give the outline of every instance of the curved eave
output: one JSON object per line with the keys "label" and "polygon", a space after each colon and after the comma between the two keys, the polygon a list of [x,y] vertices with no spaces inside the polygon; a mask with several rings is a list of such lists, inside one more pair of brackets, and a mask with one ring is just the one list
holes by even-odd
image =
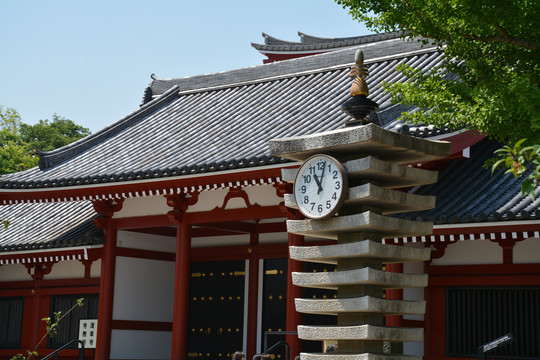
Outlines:
{"label": "curved eave", "polygon": [[[107,174],[85,178],[83,182],[78,183],[69,179],[48,182],[37,187],[32,187],[0,188],[0,204],[6,205],[24,202],[51,202],[116,199],[152,195],[162,195],[178,193],[190,193],[210,189],[222,188],[236,185],[240,186],[261,184],[268,183],[272,184],[281,182],[280,168],[296,165],[283,158],[272,157],[270,155],[237,162],[225,162],[218,164],[206,164],[172,169],[150,170],[134,172],[127,177],[121,174]],[[465,149],[484,138],[485,136],[474,131],[450,133],[432,137],[433,140],[443,140],[450,141],[452,145],[449,158],[459,157]]]}
{"label": "curved eave", "polygon": [[[185,194],[195,193],[200,191],[239,186],[251,186],[267,184],[282,184],[281,169],[287,165],[283,164],[272,165],[246,168],[212,173],[199,173],[163,178],[145,178],[123,182],[70,186],[42,189],[0,189],[0,204],[7,205],[22,203],[63,202],[72,201],[119,200],[127,198],[160,195]],[[291,162],[288,166],[295,166]]]}

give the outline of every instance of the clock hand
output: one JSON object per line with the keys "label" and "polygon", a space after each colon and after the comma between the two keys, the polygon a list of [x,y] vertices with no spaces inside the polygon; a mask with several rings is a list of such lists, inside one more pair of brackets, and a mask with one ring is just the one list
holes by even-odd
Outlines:
{"label": "clock hand", "polygon": [[321,185],[321,181],[318,178],[316,174],[314,174],[314,178],[316,183],[318,187],[318,189],[317,194],[318,194],[323,190]]}
{"label": "clock hand", "polygon": [[322,184],[325,172],[326,166],[326,162],[323,162],[323,169],[321,174],[320,181],[318,183],[319,187],[318,190],[318,195],[323,189]]}

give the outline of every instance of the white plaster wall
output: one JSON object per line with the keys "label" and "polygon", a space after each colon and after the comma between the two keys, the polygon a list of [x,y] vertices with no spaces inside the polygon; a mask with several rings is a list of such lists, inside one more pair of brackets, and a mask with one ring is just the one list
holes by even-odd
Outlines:
{"label": "white plaster wall", "polygon": [[162,331],[144,331],[122,330],[112,330],[111,337],[111,344],[110,359],[144,359],[161,360],[170,359],[172,344],[172,332]]}
{"label": "white plaster wall", "polygon": [[113,319],[118,320],[131,320],[172,322],[174,294],[174,272],[175,262],[122,257],[117,257],[116,264],[114,296],[113,313]]}
{"label": "white plaster wall", "polygon": [[444,254],[442,258],[432,260],[432,265],[463,265],[486,264],[503,264],[503,249],[496,243],[489,240],[465,240],[463,241],[458,241],[447,246]]}
{"label": "white plaster wall", "polygon": [[120,247],[132,248],[136,249],[157,251],[174,253],[176,248],[176,239],[172,237],[126,231],[120,231],[117,232],[117,245]]}
{"label": "white plaster wall", "polygon": [[101,275],[101,259],[95,260],[97,261],[92,262],[91,271],[90,276],[93,278],[102,276]]}
{"label": "white plaster wall", "polygon": [[193,238],[191,244],[192,248],[196,248],[218,246],[230,246],[249,245],[250,241],[249,235],[243,234],[236,235],[225,236],[205,237],[201,237]]}
{"label": "white plaster wall", "polygon": [[283,202],[283,198],[277,196],[276,191],[273,185],[260,185],[256,186],[248,186],[243,189],[248,195],[251,204],[257,204],[263,206],[274,206],[279,205],[280,202]]}
{"label": "white plaster wall", "polygon": [[530,263],[540,263],[540,238],[530,238],[525,240],[518,242],[514,245],[513,252],[513,263],[517,264]]}
{"label": "white plaster wall", "polygon": [[209,211],[222,206],[225,198],[228,192],[228,189],[217,189],[213,190],[207,190],[200,193],[196,204],[189,207],[187,212],[196,212]]}
{"label": "white plaster wall", "polygon": [[424,354],[424,341],[419,341],[421,342],[404,342],[403,345],[403,353],[404,355],[408,355],[423,356]]}
{"label": "white plaster wall", "polygon": [[270,233],[260,234],[259,237],[259,241],[261,244],[274,243],[287,243],[288,241],[288,235],[285,231],[284,233]]}
{"label": "white plaster wall", "polygon": [[84,273],[85,269],[83,263],[77,260],[71,260],[67,261],[61,261],[53,265],[51,273],[45,275],[44,279],[48,280],[53,279],[63,279],[84,278]]}
{"label": "white plaster wall", "polygon": [[0,282],[9,281],[23,281],[32,280],[31,276],[28,274],[27,269],[24,265],[20,264],[5,264],[0,266]]}
{"label": "white plaster wall", "polygon": [[120,218],[141,216],[156,215],[160,215],[165,214],[172,209],[167,204],[166,199],[162,194],[157,196],[152,196],[129,198],[125,199],[123,204],[122,209],[114,214],[114,218]]}

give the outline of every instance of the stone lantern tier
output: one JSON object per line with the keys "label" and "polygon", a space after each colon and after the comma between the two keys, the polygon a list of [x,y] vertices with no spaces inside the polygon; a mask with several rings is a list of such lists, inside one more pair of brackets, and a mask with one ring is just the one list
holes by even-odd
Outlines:
{"label": "stone lantern tier", "polygon": [[[337,353],[301,353],[301,360],[383,360],[421,359],[421,357],[402,355],[402,347],[392,344],[423,340],[423,329],[384,326],[384,315],[422,315],[425,311],[425,302],[385,299],[385,289],[422,288],[427,286],[428,276],[424,274],[391,273],[383,270],[384,264],[427,261],[430,257],[430,248],[414,248],[383,244],[384,238],[428,235],[432,233],[433,223],[407,220],[390,216],[394,214],[430,209],[435,206],[435,198],[397,190],[437,182],[437,172],[424,170],[413,166],[421,162],[430,161],[450,155],[450,144],[446,142],[430,141],[387,131],[373,124],[305,136],[271,140],[269,144],[273,155],[299,161],[303,161],[316,154],[330,155],[339,160],[346,170],[348,187],[346,198],[335,216],[325,219],[287,220],[287,232],[314,238],[336,240],[335,244],[318,246],[290,246],[290,257],[295,260],[336,265],[336,272],[293,273],[293,285],[304,287],[337,290],[337,299],[295,299],[296,310],[302,313],[337,316],[337,326],[299,325],[297,334],[302,340],[332,341],[338,344]],[[282,173],[283,181],[294,182],[297,169],[286,169]],[[293,194],[285,194],[285,206],[297,209]]]}

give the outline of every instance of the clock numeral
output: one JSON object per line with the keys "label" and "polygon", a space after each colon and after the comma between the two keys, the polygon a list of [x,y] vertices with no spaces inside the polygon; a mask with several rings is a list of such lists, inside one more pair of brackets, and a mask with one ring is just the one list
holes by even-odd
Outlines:
{"label": "clock numeral", "polygon": [[326,164],[325,162],[320,162],[318,163],[317,164],[318,170],[322,170],[320,171],[324,170],[324,168]]}
{"label": "clock numeral", "polygon": [[341,188],[341,184],[338,180],[335,184],[335,189],[338,190]]}
{"label": "clock numeral", "polygon": [[334,200],[337,200],[337,193],[334,192],[332,196],[333,201]]}
{"label": "clock numeral", "polygon": [[338,179],[338,171],[336,170],[334,171],[333,172],[333,179]]}
{"label": "clock numeral", "polygon": [[309,202],[309,198],[306,194],[306,196],[304,196],[304,201],[303,199],[304,203],[304,204],[308,204]]}
{"label": "clock numeral", "polygon": [[326,202],[326,208],[329,209],[331,208],[331,202],[332,201],[328,200]]}
{"label": "clock numeral", "polygon": [[305,194],[307,190],[306,186],[304,185],[302,185],[301,190],[302,194]]}
{"label": "clock numeral", "polygon": [[313,211],[315,206],[315,203],[314,202],[310,203],[311,205],[311,211]]}
{"label": "clock numeral", "polygon": [[306,183],[310,183],[311,181],[311,175],[303,175],[303,181]]}
{"label": "clock numeral", "polygon": [[309,170],[310,174],[315,174],[315,167],[313,166],[309,166]]}

